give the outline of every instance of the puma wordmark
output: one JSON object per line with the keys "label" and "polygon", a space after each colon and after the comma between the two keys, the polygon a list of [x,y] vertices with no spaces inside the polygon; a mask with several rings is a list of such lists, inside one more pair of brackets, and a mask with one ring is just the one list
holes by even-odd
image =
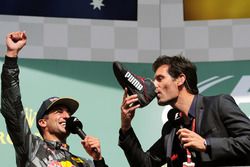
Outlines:
{"label": "puma wordmark", "polygon": [[151,79],[147,78],[146,79],[140,76],[136,75],[129,71],[124,68],[120,62],[116,61],[114,62],[113,63],[113,70],[117,80],[124,90],[125,86],[128,90],[128,93],[129,95],[136,94],[138,95],[138,100],[141,108],[147,105],[156,97],[155,88],[154,84]]}

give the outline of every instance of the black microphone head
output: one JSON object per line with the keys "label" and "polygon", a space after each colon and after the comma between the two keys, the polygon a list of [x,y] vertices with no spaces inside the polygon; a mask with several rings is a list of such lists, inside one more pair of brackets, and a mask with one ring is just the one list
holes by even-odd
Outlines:
{"label": "black microphone head", "polygon": [[78,118],[72,116],[71,118],[70,116],[70,118],[66,120],[66,129],[70,132],[74,134],[77,134],[78,129],[82,129],[83,127],[82,123],[81,122]]}
{"label": "black microphone head", "polygon": [[183,120],[180,114],[180,111],[177,109],[173,108],[169,110],[167,117],[168,117],[168,121],[176,126],[181,125],[182,124],[182,120]]}

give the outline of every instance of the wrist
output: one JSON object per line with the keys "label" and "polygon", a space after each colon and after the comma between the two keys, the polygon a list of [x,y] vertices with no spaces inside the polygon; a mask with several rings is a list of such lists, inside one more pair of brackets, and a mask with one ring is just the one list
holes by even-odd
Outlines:
{"label": "wrist", "polygon": [[124,135],[131,127],[132,126],[127,126],[125,127],[123,126],[122,125],[121,130]]}
{"label": "wrist", "polygon": [[17,57],[18,53],[18,51],[16,50],[7,50],[6,56],[11,57]]}
{"label": "wrist", "polygon": [[207,149],[207,142],[205,138],[203,143],[205,148],[204,151],[205,153]]}
{"label": "wrist", "polygon": [[204,152],[209,153],[211,152],[211,148],[210,141],[206,139],[205,138],[204,143],[205,148]]}
{"label": "wrist", "polygon": [[131,127],[131,122],[129,121],[122,121],[121,124],[121,130],[124,132],[128,131]]}

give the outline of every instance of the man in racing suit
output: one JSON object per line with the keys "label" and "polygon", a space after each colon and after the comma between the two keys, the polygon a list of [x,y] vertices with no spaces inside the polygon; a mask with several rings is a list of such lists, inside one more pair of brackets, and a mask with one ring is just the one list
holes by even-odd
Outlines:
{"label": "man in racing suit", "polygon": [[[8,132],[12,140],[16,154],[16,163],[18,167],[89,167],[94,165],[96,167],[107,167],[101,154],[100,143],[98,139],[87,135],[83,141],[81,142],[87,153],[93,158],[93,162],[74,155],[70,152],[66,140],[69,134],[68,130],[66,130],[66,121],[75,111],[70,111],[70,107],[68,108],[67,104],[62,104],[50,109],[47,114],[44,112],[37,121],[38,128],[43,138],[43,139],[32,134],[28,125],[22,103],[19,85],[19,68],[17,62],[17,57],[18,53],[26,43],[26,34],[23,32],[13,32],[8,34],[6,38],[7,51],[3,65],[1,79],[2,83],[1,100],[1,112],[5,119]],[[78,102],[76,106],[75,110],[78,108]]]}

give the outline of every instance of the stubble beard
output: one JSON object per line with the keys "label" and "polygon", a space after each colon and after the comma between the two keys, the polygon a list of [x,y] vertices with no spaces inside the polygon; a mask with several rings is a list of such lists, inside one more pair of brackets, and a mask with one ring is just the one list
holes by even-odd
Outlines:
{"label": "stubble beard", "polygon": [[158,102],[158,105],[163,106],[171,105],[172,107],[173,103],[174,105],[177,99],[177,97],[175,98],[169,99],[164,101],[160,101],[160,98],[157,98]]}

